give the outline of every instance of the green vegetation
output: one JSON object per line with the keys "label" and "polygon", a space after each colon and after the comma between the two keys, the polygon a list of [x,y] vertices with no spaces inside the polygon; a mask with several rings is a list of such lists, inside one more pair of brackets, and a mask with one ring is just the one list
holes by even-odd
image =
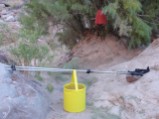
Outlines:
{"label": "green vegetation", "polygon": [[78,69],[79,67],[79,59],[75,57],[76,58],[70,59],[72,60],[64,64],[63,68],[74,69]]}
{"label": "green vegetation", "polygon": [[142,13],[142,6],[139,0],[114,0],[114,1],[108,4],[108,6],[105,6],[103,9],[104,13],[109,13],[109,15],[112,19],[113,23],[113,28],[118,32],[119,36],[123,36],[130,37],[129,44],[130,47],[135,47],[139,46],[143,44],[147,45],[150,41],[151,31],[151,26],[149,26],[140,16],[141,11]]}
{"label": "green vegetation", "polygon": [[53,92],[54,89],[52,84],[49,83],[47,86],[47,89],[50,93]]}
{"label": "green vegetation", "polygon": [[77,39],[80,39],[83,33],[84,28],[83,21],[82,23],[83,18],[87,16],[88,19],[89,17],[89,21],[93,16],[94,18],[95,10],[91,1],[83,0],[84,1],[74,0],[66,0],[68,1],[62,0],[56,0],[52,1],[48,0],[42,1],[44,0],[33,0],[35,1],[30,1],[30,3],[26,5],[26,15],[22,15],[21,20],[22,25],[23,23],[23,29],[30,31],[37,31],[38,35],[46,34],[48,30],[50,21],[53,25],[61,25],[63,29],[61,33],[61,31],[56,35],[59,37],[59,41],[60,41],[65,44],[70,48],[72,48],[73,45],[77,43]]}
{"label": "green vegetation", "polygon": [[17,32],[13,32],[6,24],[0,23],[0,45],[2,46],[3,45],[12,43],[16,41],[18,37],[18,33]]}
{"label": "green vegetation", "polygon": [[41,75],[40,76],[40,72],[36,72],[38,73],[35,73],[35,78],[40,81],[43,81],[43,79]]}
{"label": "green vegetation", "polygon": [[[42,60],[46,55],[48,51],[47,47],[38,45],[39,44],[33,43],[29,43],[22,41],[21,41],[18,46],[18,47],[12,49],[11,51],[12,53],[20,63],[26,65],[30,65],[32,60],[34,59],[35,60],[42,61]],[[36,65],[38,64],[33,64]]]}
{"label": "green vegetation", "polygon": [[90,25],[90,29],[94,29],[93,20],[91,20],[95,18],[95,14],[97,10],[97,8],[101,7],[103,11],[108,17],[108,27],[107,32],[115,32],[118,36],[123,37],[127,37],[128,46],[132,48],[138,47],[142,45],[148,45],[150,42],[152,31],[157,30],[159,26],[159,19],[158,21],[159,13],[159,5],[158,7],[159,0],[154,1],[144,0],[102,0],[105,2],[101,3],[99,1],[93,0],[56,0],[52,1],[48,0],[34,0],[26,5],[26,14],[21,17],[21,22],[24,26],[23,28],[26,34],[33,33],[35,38],[37,38],[43,34],[46,34],[48,31],[50,21],[54,25],[61,25],[63,30],[58,33],[59,40],[70,48],[72,48],[83,35],[85,31],[85,24],[86,20]]}

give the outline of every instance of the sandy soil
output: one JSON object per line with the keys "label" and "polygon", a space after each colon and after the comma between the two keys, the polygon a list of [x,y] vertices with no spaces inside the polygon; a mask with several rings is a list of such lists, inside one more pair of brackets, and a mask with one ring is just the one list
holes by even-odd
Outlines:
{"label": "sandy soil", "polygon": [[104,65],[109,67],[122,62],[127,61],[133,58],[133,57],[138,55],[142,50],[143,49],[128,50],[120,40],[114,36],[109,34],[105,39],[101,39],[100,37],[95,36],[85,37],[87,38],[81,41],[76,45],[72,51],[72,53],[74,57],[78,57],[80,60],[80,65],[81,65],[86,68],[91,67],[91,68],[98,67]]}

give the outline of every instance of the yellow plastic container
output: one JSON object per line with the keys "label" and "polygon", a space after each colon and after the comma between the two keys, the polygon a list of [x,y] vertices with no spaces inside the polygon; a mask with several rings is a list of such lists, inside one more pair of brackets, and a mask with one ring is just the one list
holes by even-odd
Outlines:
{"label": "yellow plastic container", "polygon": [[73,70],[72,77],[72,81],[69,83],[64,85],[64,110],[68,112],[81,112],[85,110],[86,106],[86,86],[83,84],[78,84],[77,75],[76,70]]}

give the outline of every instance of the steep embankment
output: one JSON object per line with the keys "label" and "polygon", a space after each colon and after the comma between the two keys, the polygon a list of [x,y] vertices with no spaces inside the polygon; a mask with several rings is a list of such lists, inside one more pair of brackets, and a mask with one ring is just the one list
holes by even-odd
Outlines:
{"label": "steep embankment", "polygon": [[[159,39],[154,42],[145,50],[138,56],[127,62],[122,63],[118,65],[108,68],[108,70],[133,70],[136,68],[145,68],[150,65],[150,72],[146,74],[137,81],[133,83],[128,83],[124,75],[114,75],[102,76],[100,75],[96,77],[98,77],[98,81],[93,85],[91,87],[89,91],[89,95],[93,100],[94,106],[107,110],[108,113],[115,115],[121,118],[122,119],[158,119],[159,117],[159,102],[158,104],[159,98],[159,88],[158,90],[159,82],[158,78],[159,76],[159,59],[158,61],[159,55]],[[104,65],[103,68],[104,70]]]}
{"label": "steep embankment", "polygon": [[92,35],[91,37],[87,37],[83,40],[82,40],[76,45],[72,51],[73,55],[73,57],[78,57],[80,60],[80,65],[87,68],[88,67],[95,68],[93,67],[98,67],[104,65],[106,66],[107,65],[108,67],[122,62],[127,61],[131,59],[135,56],[139,54],[142,50],[141,49],[129,50],[128,50],[120,40],[114,36],[109,34],[110,35],[107,35],[105,39],[100,39],[102,38]]}

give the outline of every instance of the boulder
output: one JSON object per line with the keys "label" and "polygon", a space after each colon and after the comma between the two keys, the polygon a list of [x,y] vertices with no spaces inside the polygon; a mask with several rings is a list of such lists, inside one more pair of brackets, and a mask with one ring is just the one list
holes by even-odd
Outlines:
{"label": "boulder", "polygon": [[[0,101],[1,99],[0,106],[0,119],[45,119],[49,110],[49,102],[50,102],[47,94],[39,83],[31,79],[31,76],[28,80],[27,76],[24,75],[19,72],[17,72],[11,73],[7,68],[6,70],[6,65],[0,63]],[[6,60],[4,57],[3,60]]]}
{"label": "boulder", "polygon": [[4,9],[5,7],[5,5],[0,3],[0,11]]}
{"label": "boulder", "polygon": [[8,22],[15,22],[16,20],[14,16],[10,15],[6,17],[5,21]]}
{"label": "boulder", "polygon": [[8,12],[8,10],[4,9],[3,9],[0,14],[2,15],[6,15]]}
{"label": "boulder", "polygon": [[8,6],[13,7],[19,7],[23,5],[24,3],[24,1],[22,0],[4,0],[3,3]]}

